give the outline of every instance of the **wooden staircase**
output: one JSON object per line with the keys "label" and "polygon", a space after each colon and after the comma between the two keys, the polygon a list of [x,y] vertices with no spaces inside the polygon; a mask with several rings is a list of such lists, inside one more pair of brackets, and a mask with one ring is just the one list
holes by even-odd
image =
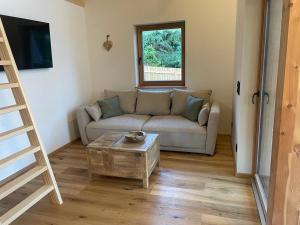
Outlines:
{"label": "wooden staircase", "polygon": [[36,160],[36,166],[21,175],[14,178],[0,186],[0,200],[6,197],[26,184],[39,176],[42,176],[44,185],[36,191],[10,210],[0,217],[0,225],[8,225],[20,216],[27,210],[47,195],[49,195],[52,202],[56,204],[62,204],[62,200],[52,169],[49,160],[40,140],[36,127],[31,115],[32,115],[23,92],[22,86],[20,82],[18,70],[1,20],[0,18],[0,65],[4,67],[8,82],[6,83],[0,83],[0,90],[6,89],[11,90],[16,104],[0,108],[0,116],[13,112],[19,112],[24,125],[17,128],[4,132],[0,133],[0,142],[22,134],[26,133],[31,146],[0,160],[0,170],[9,165],[10,165],[27,156],[33,154]]}

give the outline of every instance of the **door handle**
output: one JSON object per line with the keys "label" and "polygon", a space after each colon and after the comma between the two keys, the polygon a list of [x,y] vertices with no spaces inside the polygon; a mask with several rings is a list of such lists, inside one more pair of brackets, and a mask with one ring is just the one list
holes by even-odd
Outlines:
{"label": "door handle", "polygon": [[138,64],[141,65],[142,63],[142,57],[139,57],[138,60]]}
{"label": "door handle", "polygon": [[267,97],[266,105],[267,104],[269,104],[269,101],[270,97],[268,92],[264,92],[263,96],[266,97]]}
{"label": "door handle", "polygon": [[255,104],[254,100],[257,95],[258,99],[260,96],[260,91],[255,92],[252,96],[252,104]]}

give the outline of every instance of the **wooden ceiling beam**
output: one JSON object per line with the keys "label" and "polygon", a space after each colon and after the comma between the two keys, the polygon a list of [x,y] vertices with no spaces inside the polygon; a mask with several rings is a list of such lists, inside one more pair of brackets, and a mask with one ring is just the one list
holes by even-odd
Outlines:
{"label": "wooden ceiling beam", "polygon": [[85,7],[85,0],[65,0],[73,4],[77,5],[81,7]]}

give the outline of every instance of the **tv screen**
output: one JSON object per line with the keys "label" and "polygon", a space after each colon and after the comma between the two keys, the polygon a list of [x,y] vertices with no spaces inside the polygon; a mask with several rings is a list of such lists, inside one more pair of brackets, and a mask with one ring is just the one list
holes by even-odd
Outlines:
{"label": "tv screen", "polygon": [[[51,46],[50,31],[49,24],[47,23],[35,21],[13,17],[8,16],[0,15],[15,59],[17,65],[19,70],[30,69],[49,68],[53,67]],[[3,70],[3,67],[0,69]]]}

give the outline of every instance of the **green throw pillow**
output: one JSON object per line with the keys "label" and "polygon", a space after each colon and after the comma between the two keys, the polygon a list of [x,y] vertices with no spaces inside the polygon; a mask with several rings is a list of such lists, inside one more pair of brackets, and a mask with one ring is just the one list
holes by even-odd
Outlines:
{"label": "green throw pillow", "polygon": [[113,117],[122,115],[123,113],[120,106],[119,97],[117,96],[110,98],[102,100],[103,101],[98,101],[99,104],[101,109],[102,114],[102,118],[105,119]]}
{"label": "green throw pillow", "polygon": [[188,96],[186,102],[185,107],[181,115],[186,118],[192,121],[196,121],[198,120],[198,116],[201,109],[203,105],[204,101],[205,100],[201,99],[191,96]]}

